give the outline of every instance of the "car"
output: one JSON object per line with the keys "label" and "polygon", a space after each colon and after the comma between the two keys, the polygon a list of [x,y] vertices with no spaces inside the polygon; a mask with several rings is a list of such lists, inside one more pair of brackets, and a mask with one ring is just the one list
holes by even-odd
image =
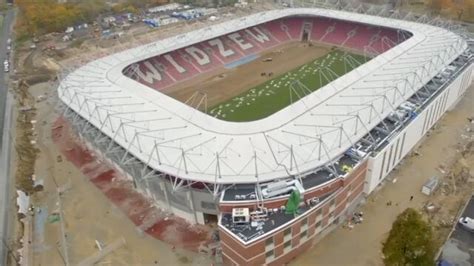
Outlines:
{"label": "car", "polygon": [[469,217],[461,217],[458,222],[464,228],[469,231],[474,232],[474,219],[473,219]]}
{"label": "car", "polygon": [[4,65],[4,72],[9,72],[9,65]]}

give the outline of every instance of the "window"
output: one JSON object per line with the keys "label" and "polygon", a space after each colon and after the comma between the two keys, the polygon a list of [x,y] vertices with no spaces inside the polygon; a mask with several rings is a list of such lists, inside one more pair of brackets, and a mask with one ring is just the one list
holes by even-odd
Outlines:
{"label": "window", "polygon": [[322,208],[321,208],[317,210],[316,213],[316,221],[318,221],[322,219]]}
{"label": "window", "polygon": [[331,212],[335,209],[336,205],[336,200],[334,199],[332,199],[330,203],[329,210]]}
{"label": "window", "polygon": [[266,256],[266,259],[269,260],[274,258],[274,250],[271,250],[265,253]]}
{"label": "window", "polygon": [[300,230],[306,230],[308,225],[308,218],[304,218],[301,223],[301,227],[302,229]]}
{"label": "window", "polygon": [[322,222],[320,221],[316,223],[315,228],[315,233],[317,233],[321,231],[321,228]]}
{"label": "window", "polygon": [[442,111],[445,111],[446,110],[446,106],[448,97],[447,98],[448,94],[449,93],[445,93],[445,96],[443,100],[443,104]]}
{"label": "window", "polygon": [[274,249],[275,245],[274,247],[274,238],[272,237],[268,238],[265,241],[265,251],[269,251]]}
{"label": "window", "polygon": [[422,133],[425,133],[426,129],[426,127],[429,115],[430,115],[431,109],[429,109],[425,111],[424,122]]}
{"label": "window", "polygon": [[398,138],[395,146],[396,147],[395,150],[393,158],[392,166],[394,166],[397,160],[397,156],[399,147],[400,141],[401,138]]}
{"label": "window", "polygon": [[334,212],[332,212],[334,211],[330,212],[328,216],[329,218],[328,219],[328,223],[332,223],[332,222],[334,219]]}
{"label": "window", "polygon": [[287,241],[291,239],[292,237],[292,232],[291,228],[292,227],[288,228],[284,231],[284,241]]}
{"label": "window", "polygon": [[400,148],[400,152],[398,156],[399,159],[402,157],[403,149],[405,141],[406,133],[406,131],[403,135],[401,144]]}
{"label": "window", "polygon": [[385,171],[386,173],[389,172],[390,168],[390,163],[392,156],[393,146],[395,145],[391,145],[389,151],[389,155]]}
{"label": "window", "polygon": [[285,252],[291,249],[291,241],[288,241],[284,243],[284,250]]}
{"label": "window", "polygon": [[436,111],[436,119],[435,121],[439,118],[440,114],[441,107],[442,103],[442,98],[440,98],[442,97],[438,98],[438,103]]}
{"label": "window", "polygon": [[316,228],[320,228],[321,227],[321,223],[323,222],[320,221],[316,223]]}
{"label": "window", "polygon": [[380,170],[379,180],[381,179],[383,175],[383,171],[385,162],[386,156],[387,151],[385,151],[383,155],[382,162],[382,164]]}
{"label": "window", "polygon": [[307,239],[307,231],[303,231],[300,236],[300,239],[303,240]]}
{"label": "window", "polygon": [[273,244],[273,237],[271,237],[267,239],[266,240],[265,242],[266,246]]}

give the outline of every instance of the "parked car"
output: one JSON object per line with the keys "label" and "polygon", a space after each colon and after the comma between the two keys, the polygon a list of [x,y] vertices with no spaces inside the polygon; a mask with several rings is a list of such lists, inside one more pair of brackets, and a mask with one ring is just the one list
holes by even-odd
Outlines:
{"label": "parked car", "polygon": [[469,231],[474,232],[474,219],[473,219],[469,217],[461,217],[458,222],[464,228]]}

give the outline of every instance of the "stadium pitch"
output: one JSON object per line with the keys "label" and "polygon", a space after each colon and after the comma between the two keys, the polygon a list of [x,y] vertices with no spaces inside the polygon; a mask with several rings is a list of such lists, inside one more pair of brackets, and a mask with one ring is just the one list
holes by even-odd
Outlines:
{"label": "stadium pitch", "polygon": [[[337,49],[334,49],[324,56],[315,59],[307,63],[256,86],[231,99],[221,103],[211,108],[208,113],[213,116],[222,120],[237,122],[253,121],[264,118],[288,106],[309,94],[313,92],[369,60],[365,56],[348,53]],[[271,75],[271,73],[261,73],[261,75]]]}
{"label": "stadium pitch", "polygon": [[[286,107],[371,59],[348,51],[316,43],[311,44],[299,42],[293,42],[272,48],[256,56],[250,61],[232,68],[224,67],[200,75],[165,89],[161,92],[203,112],[222,120],[237,122],[253,121],[264,118]],[[206,97],[205,104],[198,105],[203,97]]]}

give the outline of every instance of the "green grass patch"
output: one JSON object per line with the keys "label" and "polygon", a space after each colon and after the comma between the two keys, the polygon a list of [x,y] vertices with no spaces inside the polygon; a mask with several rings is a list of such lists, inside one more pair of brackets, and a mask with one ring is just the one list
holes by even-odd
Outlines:
{"label": "green grass patch", "polygon": [[335,49],[324,56],[298,67],[286,73],[269,80],[225,102],[219,104],[213,107],[209,111],[209,115],[213,116],[222,120],[237,122],[241,122],[252,121],[264,118],[294,103],[305,96],[313,92],[348,72],[368,61],[364,56],[349,53]]}

